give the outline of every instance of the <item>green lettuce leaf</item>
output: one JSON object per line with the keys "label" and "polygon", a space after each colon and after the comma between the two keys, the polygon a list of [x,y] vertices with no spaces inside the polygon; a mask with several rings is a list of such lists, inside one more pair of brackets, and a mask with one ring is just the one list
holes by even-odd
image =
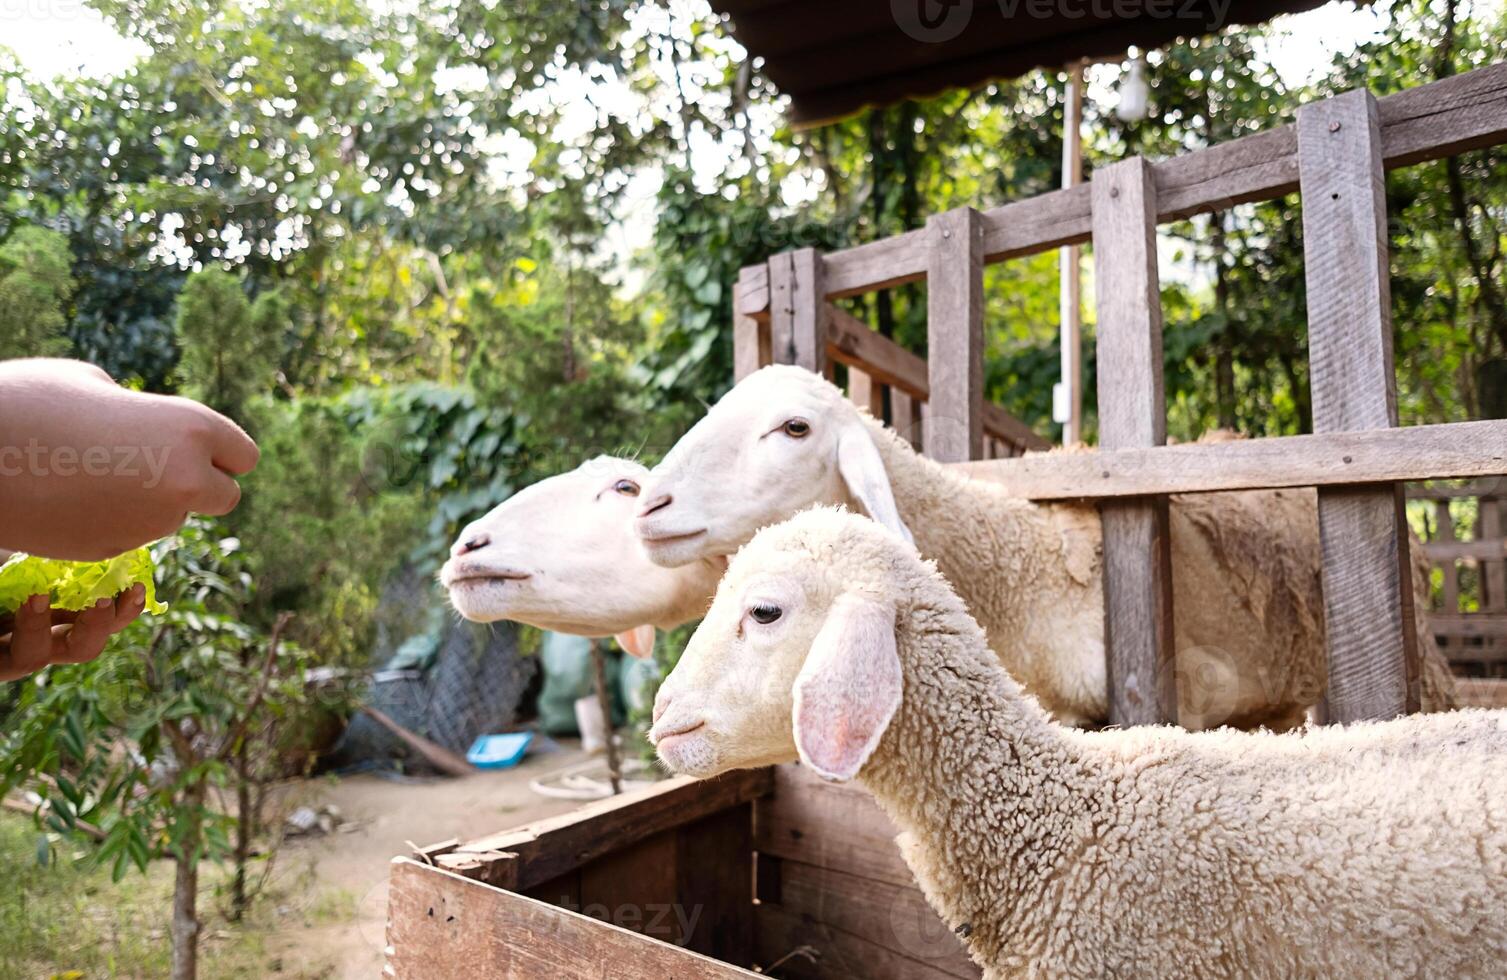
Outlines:
{"label": "green lettuce leaf", "polygon": [[156,614],[166,611],[167,605],[156,600],[153,576],[153,563],[149,550],[143,547],[108,560],[95,562],[75,562],[50,559],[17,553],[0,566],[0,614],[13,612],[32,595],[49,594],[53,608],[81,610],[93,605],[99,598],[110,598],[138,583],[145,585],[146,610]]}

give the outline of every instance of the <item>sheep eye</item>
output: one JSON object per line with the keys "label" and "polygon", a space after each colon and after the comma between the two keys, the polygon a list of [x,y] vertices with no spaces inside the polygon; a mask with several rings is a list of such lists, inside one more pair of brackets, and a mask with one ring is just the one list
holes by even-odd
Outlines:
{"label": "sheep eye", "polygon": [[781,617],[782,611],[779,607],[771,605],[756,605],[750,609],[749,614],[754,621],[762,625],[767,625],[776,621]]}
{"label": "sheep eye", "polygon": [[790,419],[783,424],[782,430],[786,435],[797,439],[802,438],[809,434],[811,430],[811,426],[807,421],[800,419]]}
{"label": "sheep eye", "polygon": [[622,479],[613,484],[613,490],[619,494],[631,497],[635,497],[639,495],[640,491],[640,487],[631,480]]}

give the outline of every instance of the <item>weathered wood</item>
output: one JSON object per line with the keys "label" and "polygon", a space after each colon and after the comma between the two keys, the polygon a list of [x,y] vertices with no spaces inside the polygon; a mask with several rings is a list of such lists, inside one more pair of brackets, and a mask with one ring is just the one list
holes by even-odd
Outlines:
{"label": "weathered wood", "polygon": [[[753,284],[756,278],[762,279],[762,286],[766,296],[768,289],[767,265],[743,268],[734,291],[733,313],[734,381],[739,381],[759,368],[772,362],[770,331],[768,323],[740,312],[745,295],[756,288]],[[755,275],[762,271],[762,276]]]}
{"label": "weathered wood", "polygon": [[735,292],[735,312],[741,315],[767,320],[769,312],[769,282],[768,265],[767,262],[753,266],[745,267],[740,271],[739,283],[742,288]]}
{"label": "weathered wood", "polygon": [[[876,332],[846,311],[828,306],[829,333],[828,358],[858,368],[874,381],[891,387],[892,403],[896,393],[906,394],[914,401],[927,401],[930,390],[927,361]],[[985,402],[982,411],[984,431],[1001,439],[1017,449],[1049,449],[1052,444],[999,406]]]}
{"label": "weathered wood", "polygon": [[[1489,560],[1484,563],[1482,570],[1483,589],[1482,610],[1494,610],[1507,611],[1507,569],[1502,561]],[[1480,501],[1478,538],[1483,542],[1503,541],[1504,526],[1507,522],[1507,502],[1492,499]]]}
{"label": "weathered wood", "polygon": [[[955,975],[918,960],[907,957],[855,935],[789,912],[779,905],[756,906],[756,964],[765,972],[791,980],[954,980]],[[773,963],[781,963],[777,969],[771,969]]]}
{"label": "weathered wood", "polygon": [[[1457,154],[1465,150],[1507,142],[1507,62],[1396,93],[1379,100],[1383,165],[1389,169]],[[1296,126],[1286,125],[1159,162],[1152,168],[1158,193],[1157,221],[1164,222],[1229,208],[1241,203],[1278,198],[1299,189]],[[984,210],[986,261],[992,263],[1086,241],[1091,237],[1091,185],[1081,185]],[[858,295],[926,278],[928,263],[925,232],[918,230],[826,255],[829,298]],[[756,315],[766,309],[766,294],[755,289],[746,294],[742,312]]]}
{"label": "weathered wood", "polygon": [[[1433,541],[1424,543],[1424,551],[1431,561],[1448,561],[1467,559],[1488,563],[1499,561],[1507,557],[1507,539],[1498,538],[1463,541]],[[1488,604],[1491,600],[1489,583],[1488,594],[1485,598]]]}
{"label": "weathered wood", "polygon": [[[1507,638],[1507,613],[1493,612],[1473,612],[1475,613],[1435,614],[1429,617],[1429,628],[1437,635],[1459,638]],[[1507,649],[1502,653],[1507,659]]]}
{"label": "weathered wood", "polygon": [[[1459,612],[1458,566],[1454,557],[1438,558],[1431,554],[1429,559],[1440,564],[1442,579],[1441,593],[1442,611],[1451,614]],[[1443,499],[1434,501],[1435,541],[1428,544],[1441,544],[1454,542],[1455,536],[1449,500]]]}
{"label": "weathered wood", "polygon": [[1407,488],[1407,499],[1441,500],[1498,496],[1507,498],[1507,476],[1495,476],[1455,486],[1411,486]]}
{"label": "weathered wood", "polygon": [[732,772],[716,780],[699,781],[684,777],[669,779],[641,791],[591,803],[569,813],[509,831],[472,840],[435,859],[438,865],[508,889],[521,890],[576,869],[595,859],[655,835],[748,802],[769,793],[774,781],[767,769]]}
{"label": "weathered wood", "polygon": [[804,248],[779,254],[770,259],[771,330],[771,351],[774,362],[798,365],[819,374],[826,372],[827,304],[823,298],[825,292],[822,259],[815,249]]}
{"label": "weathered wood", "polygon": [[1489,678],[1466,678],[1462,677],[1455,680],[1457,700],[1462,707],[1475,707],[1493,709],[1507,708],[1507,679]]}
{"label": "weathered wood", "polygon": [[747,970],[554,906],[404,858],[396,858],[391,867],[385,974],[403,980],[450,980],[457,977],[505,977],[514,980],[600,980],[605,976],[640,977],[674,977],[678,980],[727,980],[757,976]]}
{"label": "weathered wood", "polygon": [[[584,864],[579,871],[579,903],[571,909],[596,919],[676,945],[690,947],[688,936],[684,935],[680,924],[670,912],[678,901],[676,856],[677,832],[669,829]],[[655,914],[662,908],[666,914]]]}
{"label": "weathered wood", "polygon": [[849,367],[849,399],[857,406],[877,419],[882,419],[884,411],[883,386],[875,381],[868,373],[856,367]]}
{"label": "weathered wood", "polygon": [[675,865],[676,899],[685,920],[692,930],[680,945],[723,961],[746,967],[753,963],[753,810],[750,803],[709,816],[674,831],[676,842]]}
{"label": "weathered wood", "polygon": [[997,483],[1016,496],[1040,500],[1096,499],[1170,493],[1190,493],[1306,486],[1328,486],[1446,478],[1507,471],[1507,420],[1489,420],[1390,429],[1244,440],[1089,453],[1033,455],[1017,459],[954,464],[972,478]]}
{"label": "weathered wood", "polygon": [[919,403],[913,399],[910,393],[898,387],[891,386],[890,390],[891,408],[891,425],[900,436],[908,441],[913,448],[920,449],[922,433],[919,412]]}
{"label": "weathered wood", "polygon": [[770,901],[806,921],[849,934],[959,978],[973,980],[981,973],[952,929],[939,918],[917,886],[899,886],[799,862],[781,861],[779,876],[779,893]]}
{"label": "weathered wood", "polygon": [[927,455],[946,463],[978,458],[981,452],[983,432],[983,240],[981,216],[971,208],[961,208],[931,217],[927,223],[930,257],[927,279],[929,414],[923,439]]}
{"label": "weathered wood", "polygon": [[867,793],[853,786],[825,783],[797,764],[774,767],[774,794],[755,803],[755,849],[761,853],[828,868],[905,887],[915,886],[914,878],[894,842],[898,830]]}
{"label": "weathered wood", "polygon": [[[1156,248],[1156,191],[1148,163],[1139,157],[1104,167],[1092,182],[1097,304],[1098,403],[1100,444],[1110,450],[1150,448],[1165,443],[1166,418],[1163,383],[1162,328]],[[1173,644],[1169,514],[1165,497],[1108,501],[1101,505],[1104,560],[1105,637],[1110,696],[1110,722],[1116,725],[1158,724],[1175,720],[1177,703]]]}
{"label": "weathered wood", "polygon": [[[1394,427],[1397,423],[1387,251],[1384,176],[1377,101],[1365,90],[1356,90],[1300,108],[1297,123],[1309,324],[1309,352],[1314,428],[1319,433]],[[1327,720],[1341,722],[1390,717],[1418,709],[1419,681],[1407,532],[1401,487],[1321,488],[1319,510],[1329,670]]]}

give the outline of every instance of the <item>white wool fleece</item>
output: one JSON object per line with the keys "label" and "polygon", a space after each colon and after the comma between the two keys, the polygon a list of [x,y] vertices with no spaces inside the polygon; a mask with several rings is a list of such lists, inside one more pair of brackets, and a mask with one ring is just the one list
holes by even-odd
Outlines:
{"label": "white wool fleece", "polygon": [[[1060,726],[1005,672],[963,604],[931,564],[868,520],[824,508],[761,532],[733,561],[710,612],[668,683],[680,742],[699,739],[695,754],[677,752],[673,734],[661,743],[661,756],[702,776],[796,757],[789,689],[806,659],[806,646],[837,597],[857,595],[892,609],[902,697],[858,778],[902,830],[901,851],[934,908],[960,934],[987,977],[1497,977],[1507,962],[1507,713],[1474,710],[1290,733],[1190,732],[1167,726],[1090,733]],[[750,649],[745,596],[784,605],[788,632]],[[716,679],[735,674],[752,658],[763,683],[723,687]]]}

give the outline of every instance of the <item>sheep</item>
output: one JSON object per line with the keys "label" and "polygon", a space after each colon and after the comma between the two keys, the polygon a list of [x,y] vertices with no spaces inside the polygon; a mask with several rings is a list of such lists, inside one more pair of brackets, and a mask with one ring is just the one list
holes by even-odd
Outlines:
{"label": "sheep", "polygon": [[656,626],[667,630],[697,617],[706,609],[726,561],[720,558],[698,560],[670,570],[647,560],[630,527],[646,468],[635,461],[600,455],[569,472],[551,477],[520,491],[462,530],[439,576],[455,608],[467,619],[480,622],[512,620],[560,632],[586,636],[616,636],[623,649],[642,658],[652,652]]}
{"label": "sheep", "polygon": [[[1035,503],[1013,497],[1001,486],[973,480],[918,454],[891,430],[855,407],[827,380],[800,368],[772,365],[745,378],[673,447],[645,485],[635,527],[651,559],[666,566],[732,553],[757,531],[814,504],[844,504],[861,509],[933,558],[979,620],[1010,673],[1064,723],[1092,726],[1108,720],[1108,690],[1104,643],[1100,522],[1094,506]],[[1179,721],[1187,727],[1294,727],[1322,695],[1327,681],[1315,492],[1309,489],[1174,496],[1171,521]],[[1449,670],[1424,625],[1418,637],[1425,655],[1425,707],[1454,707]]]}
{"label": "sheep", "polygon": [[1193,733],[1170,725],[1088,732],[1056,724],[992,656],[982,631],[931,562],[868,518],[821,507],[762,531],[734,557],[706,617],[658,695],[650,737],[667,769],[699,778],[797,760],[825,780],[857,780],[902,831],[896,842],[930,904],[961,937],[986,976],[1380,977],[1387,976],[1494,977],[1507,961],[1507,713],[1475,709],[1287,733],[1220,731]]}

